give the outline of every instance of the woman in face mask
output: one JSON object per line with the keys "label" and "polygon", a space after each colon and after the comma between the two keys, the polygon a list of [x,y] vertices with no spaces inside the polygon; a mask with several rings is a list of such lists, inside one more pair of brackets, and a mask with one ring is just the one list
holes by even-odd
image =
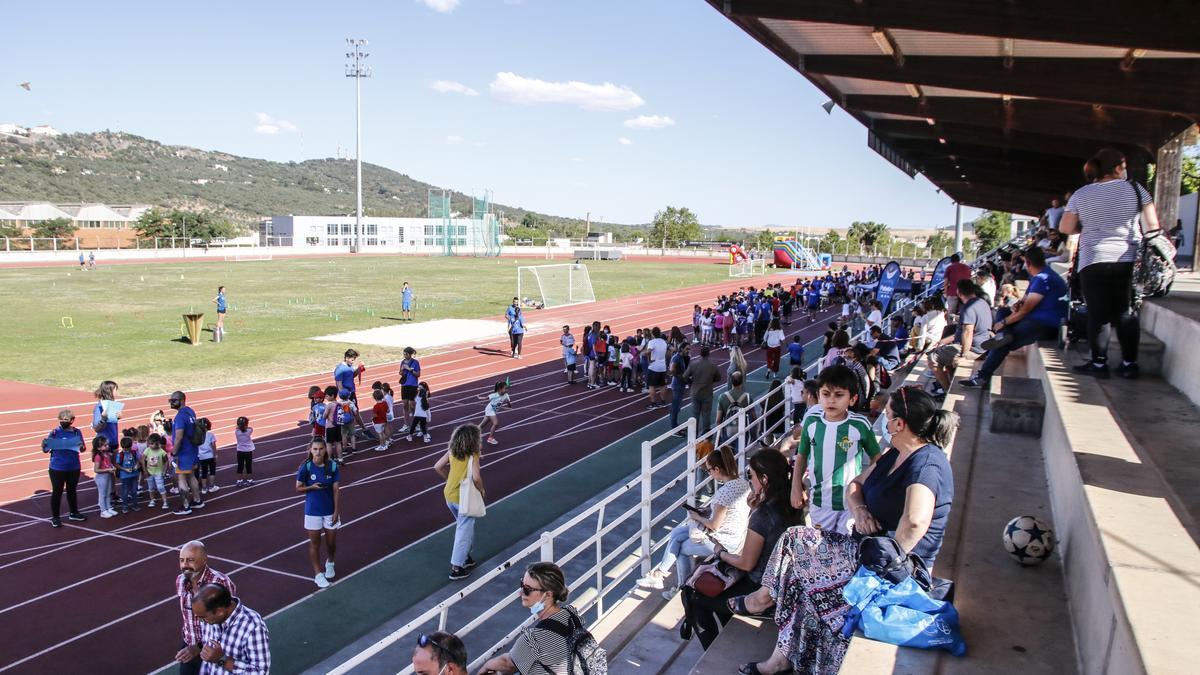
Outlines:
{"label": "woman in face mask", "polygon": [[81,471],[80,454],[86,447],[81,432],[74,427],[75,414],[70,409],[64,409],[57,414],[59,426],[51,431],[42,442],[42,451],[50,455],[49,474],[52,489],[51,494],[51,526],[57,528],[61,527],[60,514],[61,498],[65,490],[69,507],[68,520],[82,522],[87,518],[78,511],[76,490]]}
{"label": "woman in face mask", "polygon": [[540,562],[531,564],[525,572],[519,590],[520,603],[534,618],[534,624],[520,633],[510,652],[492,658],[481,667],[479,675],[491,672],[548,675],[567,675],[572,630],[583,623],[575,609],[565,604],[568,594],[562,570],[554,563]]}

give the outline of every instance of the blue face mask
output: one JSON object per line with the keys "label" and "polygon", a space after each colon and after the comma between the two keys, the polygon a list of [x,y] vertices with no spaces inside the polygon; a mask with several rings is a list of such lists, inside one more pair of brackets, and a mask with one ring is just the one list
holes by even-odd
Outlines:
{"label": "blue face mask", "polygon": [[544,600],[542,600],[529,607],[529,609],[532,616],[536,617],[546,608],[546,604]]}

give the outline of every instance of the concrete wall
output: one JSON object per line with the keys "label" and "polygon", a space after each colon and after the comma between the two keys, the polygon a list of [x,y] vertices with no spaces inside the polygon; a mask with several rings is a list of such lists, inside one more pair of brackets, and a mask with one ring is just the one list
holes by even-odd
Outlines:
{"label": "concrete wall", "polygon": [[[1200,323],[1174,311],[1167,306],[1154,301],[1143,303],[1140,316],[1142,328],[1167,345],[1193,345],[1200,344]],[[1196,405],[1200,405],[1200,359],[1195,358],[1195,354],[1188,349],[1166,349],[1163,356],[1162,372],[1169,383],[1182,392]],[[1182,285],[1189,283],[1180,277],[1176,283]]]}

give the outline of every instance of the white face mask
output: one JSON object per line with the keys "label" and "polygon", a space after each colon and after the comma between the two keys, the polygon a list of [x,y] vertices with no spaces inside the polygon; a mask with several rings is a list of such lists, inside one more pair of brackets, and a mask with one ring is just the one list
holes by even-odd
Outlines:
{"label": "white face mask", "polygon": [[546,607],[546,602],[543,600],[541,600],[536,603],[530,606],[529,610],[532,616],[537,617]]}

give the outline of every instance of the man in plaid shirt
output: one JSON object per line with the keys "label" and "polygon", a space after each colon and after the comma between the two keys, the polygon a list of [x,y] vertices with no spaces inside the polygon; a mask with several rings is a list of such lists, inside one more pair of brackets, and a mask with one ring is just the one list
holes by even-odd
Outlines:
{"label": "man in plaid shirt", "polygon": [[193,613],[204,622],[203,646],[200,656],[203,661],[202,675],[214,675],[228,673],[252,675],[267,675],[270,670],[269,632],[261,615],[247,607],[224,586],[217,584],[208,584],[199,589],[192,606]]}
{"label": "man in plaid shirt", "polygon": [[201,587],[208,584],[219,584],[225,586],[232,595],[236,593],[235,585],[227,576],[208,567],[205,545],[199,541],[190,541],[180,549],[180,574],[175,582],[182,618],[182,647],[175,656],[176,661],[180,663],[180,675],[197,675],[201,672],[202,624],[200,618],[192,613],[193,594]]}

